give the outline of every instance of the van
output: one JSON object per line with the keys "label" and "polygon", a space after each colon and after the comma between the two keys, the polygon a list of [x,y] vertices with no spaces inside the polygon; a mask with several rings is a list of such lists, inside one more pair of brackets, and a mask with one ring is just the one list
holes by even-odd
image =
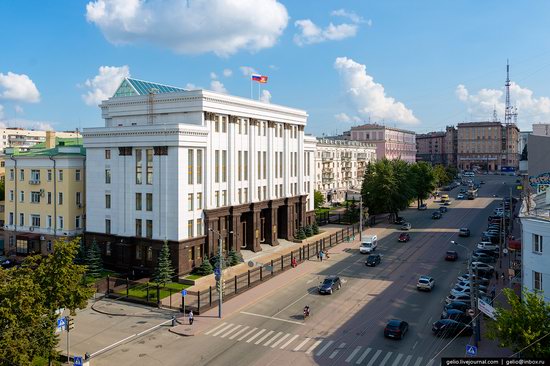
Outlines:
{"label": "van", "polygon": [[375,235],[370,235],[365,237],[364,237],[360,246],[360,253],[364,253],[363,254],[372,252],[376,250],[377,244],[377,236]]}

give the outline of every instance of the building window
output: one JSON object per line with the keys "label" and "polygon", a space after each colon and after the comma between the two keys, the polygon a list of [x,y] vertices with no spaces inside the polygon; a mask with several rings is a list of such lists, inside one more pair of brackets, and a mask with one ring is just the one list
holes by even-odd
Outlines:
{"label": "building window", "polygon": [[189,195],[188,193],[188,211],[193,211],[194,209],[194,196],[191,192]]}
{"label": "building window", "polygon": [[197,209],[202,209],[202,193],[200,192],[198,193],[197,194]]}
{"label": "building window", "polygon": [[105,252],[106,256],[111,256],[111,244],[110,242],[106,242],[105,245]]}
{"label": "building window", "polygon": [[152,211],[153,205],[153,194],[151,193],[146,193],[146,211]]}
{"label": "building window", "polygon": [[541,254],[543,250],[543,246],[542,248],[543,242],[543,237],[539,235],[535,234],[532,234],[533,250],[533,252]]}
{"label": "building window", "polygon": [[58,181],[63,181],[63,170],[59,170],[58,173]]}
{"label": "building window", "polygon": [[193,222],[194,224],[193,220],[188,220],[188,238],[192,238],[194,236],[193,233]]}
{"label": "building window", "polygon": [[243,123],[244,136],[245,135],[249,134],[248,133],[248,121],[244,120]]}
{"label": "building window", "polygon": [[35,214],[31,215],[31,226],[34,227],[40,227],[40,215],[33,215]]}
{"label": "building window", "polygon": [[111,159],[111,151],[110,149],[106,149],[105,152],[105,159],[107,160]]}
{"label": "building window", "polygon": [[219,132],[219,116],[217,119],[215,116],[215,132]]}
{"label": "building window", "polygon": [[280,157],[279,158],[279,177],[282,178],[283,176],[283,165],[284,167],[283,158],[283,152],[279,152]]}
{"label": "building window", "polygon": [[52,250],[52,241],[50,240],[48,240],[47,244],[47,248],[48,252],[51,252]]}
{"label": "building window", "polygon": [[219,183],[219,171],[220,165],[219,167],[220,152],[219,150],[215,150],[215,163],[214,161],[215,169],[215,182],[218,183]]}
{"label": "building window", "polygon": [[136,219],[135,222],[135,233],[136,237],[141,237],[142,235],[142,219]]}
{"label": "building window", "polygon": [[111,220],[109,219],[105,219],[105,233],[107,234],[111,234]]}
{"label": "building window", "polygon": [[244,203],[248,202],[248,188],[244,188],[243,193],[243,199]]}
{"label": "building window", "polygon": [[243,162],[244,179],[245,181],[248,180],[248,151],[244,151]]}
{"label": "building window", "polygon": [[106,184],[110,184],[111,182],[111,170],[109,169],[105,169],[105,182]]}
{"label": "building window", "polygon": [[80,206],[82,205],[81,198],[81,192],[76,192],[76,202],[77,206],[81,207]]}
{"label": "building window", "polygon": [[153,221],[151,220],[146,220],[146,237],[148,238],[152,238],[153,236]]}
{"label": "building window", "polygon": [[10,181],[13,181],[14,179],[14,169],[10,169],[9,173],[9,177]]}
{"label": "building window", "polygon": [[111,195],[109,194],[105,194],[105,207],[106,209],[110,209],[111,207]]}
{"label": "building window", "polygon": [[141,211],[142,209],[142,193],[136,193],[135,196],[135,206],[137,211]]}
{"label": "building window", "polygon": [[81,170],[77,169],[76,171],[75,169],[75,179],[76,181],[80,181],[81,179]]}
{"label": "building window", "polygon": [[9,225],[14,225],[14,214],[15,213],[11,212],[9,214],[9,221],[8,219]]}
{"label": "building window", "polygon": [[199,149],[197,149],[197,162],[196,160],[197,168],[197,175],[196,180],[197,184],[202,184],[202,169],[203,151]]}
{"label": "building window", "polygon": [[63,216],[59,216],[58,219],[58,227],[60,230],[64,229],[64,220]]}
{"label": "building window", "polygon": [[533,288],[536,290],[541,291],[543,290],[542,277],[542,273],[533,271]]}
{"label": "building window", "polygon": [[219,193],[220,193],[219,191],[215,191],[215,201],[216,207],[220,207],[220,200]]}
{"label": "building window", "polygon": [[137,149],[135,150],[136,156],[135,175],[136,184],[142,184],[142,149]]}
{"label": "building window", "polygon": [[267,179],[267,152],[264,151],[263,154],[263,179]]}
{"label": "building window", "polygon": [[197,236],[201,236],[204,235],[203,230],[202,218],[201,220],[200,218],[196,220],[197,232]]}
{"label": "building window", "polygon": [[40,192],[31,192],[31,203],[40,203]]}
{"label": "building window", "polygon": [[257,190],[257,198],[260,202],[261,200],[261,187],[258,187]]}
{"label": "building window", "polygon": [[263,199],[266,200],[267,198],[267,186],[264,186],[263,189]]}
{"label": "building window", "polygon": [[24,169],[20,169],[20,181],[24,181],[25,178]]}
{"label": "building window", "polygon": [[226,182],[227,180],[227,150],[222,150],[222,182]]}
{"label": "building window", "polygon": [[242,190],[240,187],[238,190],[238,200],[239,204],[242,204]]}
{"label": "building window", "polygon": [[52,204],[52,192],[47,192],[47,202],[48,204]]}
{"label": "building window", "polygon": [[48,169],[47,172],[47,180],[50,181],[52,180],[52,170]]}
{"label": "building window", "polygon": [[19,254],[28,254],[28,243],[26,239],[21,239],[23,240],[16,240],[16,253]]}
{"label": "building window", "polygon": [[14,192],[15,191],[11,190],[9,192],[9,199],[10,201],[14,201]]}
{"label": "building window", "polygon": [[32,182],[36,184],[40,182],[40,170],[33,170],[35,169],[31,170],[31,178],[30,178]]}
{"label": "building window", "polygon": [[142,249],[140,245],[137,245],[135,249],[136,249],[135,255],[135,259],[138,260],[142,260]]}
{"label": "building window", "polygon": [[222,119],[221,123],[222,129],[222,133],[226,133],[227,129],[227,124],[226,117],[221,117]]}
{"label": "building window", "polygon": [[238,153],[237,163],[238,167],[238,181],[241,181],[242,179],[242,151],[239,150]]}
{"label": "building window", "polygon": [[153,149],[147,149],[146,152],[146,184],[151,185],[153,184]]}
{"label": "building window", "polygon": [[24,191],[20,191],[20,202],[24,202]]}
{"label": "building window", "polygon": [[193,177],[194,171],[194,153],[192,149],[189,149],[188,152],[188,184],[193,184],[194,182],[194,175]]}
{"label": "building window", "polygon": [[227,204],[227,192],[228,191],[224,190],[222,192],[222,198],[223,206],[226,206]]}
{"label": "building window", "polygon": [[76,216],[75,219],[75,228],[80,229],[81,227],[81,216]]}
{"label": "building window", "polygon": [[150,245],[147,249],[147,258],[146,256],[147,261],[152,261],[153,259],[153,251],[151,246]]}
{"label": "building window", "polygon": [[52,217],[53,216],[49,215],[47,217],[47,227],[50,228],[52,227]]}

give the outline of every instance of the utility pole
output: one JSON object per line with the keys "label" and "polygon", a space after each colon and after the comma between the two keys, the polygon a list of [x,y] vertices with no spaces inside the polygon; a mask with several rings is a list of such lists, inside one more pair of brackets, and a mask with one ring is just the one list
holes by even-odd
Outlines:
{"label": "utility pole", "polygon": [[359,223],[359,233],[360,243],[362,243],[362,239],[363,223],[363,201],[362,194],[360,194],[360,210],[359,214],[360,218]]}
{"label": "utility pole", "polygon": [[222,311],[223,283],[223,267],[222,260],[223,262],[222,243],[222,239],[220,234],[218,231],[218,244],[219,248],[218,253],[219,259],[218,257],[219,279],[219,288],[218,286],[219,298],[218,304],[219,306],[218,316],[221,320],[222,316]]}
{"label": "utility pole", "polygon": [[[478,293],[477,290],[478,289],[477,284],[477,276],[474,277],[474,270],[473,272],[471,257],[468,261],[469,284],[470,286],[470,307],[474,312],[474,316],[476,320],[474,332],[475,335],[474,340],[476,348],[478,347],[478,342],[480,339],[480,324],[479,319],[480,317],[478,313],[477,304]],[[469,251],[469,248],[465,247],[466,246],[460,244],[453,240],[451,244],[459,246]],[[476,269],[476,273],[478,272]]]}

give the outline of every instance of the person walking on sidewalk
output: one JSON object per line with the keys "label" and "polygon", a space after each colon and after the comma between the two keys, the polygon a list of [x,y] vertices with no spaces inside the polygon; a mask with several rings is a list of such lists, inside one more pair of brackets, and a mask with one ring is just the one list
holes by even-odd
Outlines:
{"label": "person walking on sidewalk", "polygon": [[494,300],[496,293],[496,286],[495,283],[492,287],[491,294],[491,300]]}
{"label": "person walking on sidewalk", "polygon": [[501,279],[504,286],[506,284],[504,271],[501,275]]}
{"label": "person walking on sidewalk", "polygon": [[495,278],[497,284],[499,279],[499,275],[498,271],[495,271]]}
{"label": "person walking on sidewalk", "polygon": [[191,310],[188,315],[189,323],[189,325],[192,325],[194,320],[193,312]]}

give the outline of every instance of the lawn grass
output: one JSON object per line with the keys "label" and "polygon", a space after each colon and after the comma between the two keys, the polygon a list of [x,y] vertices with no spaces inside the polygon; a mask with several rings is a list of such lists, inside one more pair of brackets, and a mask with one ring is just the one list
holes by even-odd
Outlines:
{"label": "lawn grass", "polygon": [[98,277],[94,277],[86,275],[85,278],[85,284],[88,285],[93,284],[107,277],[108,276],[116,277],[118,274],[115,272],[108,270],[102,270],[101,273],[102,274]]}
{"label": "lawn grass", "polygon": [[[129,296],[142,299],[147,301],[147,289],[149,286],[149,301],[156,301],[157,291],[156,283],[150,282],[132,286],[129,288],[128,293]],[[161,300],[175,293],[182,292],[180,291],[187,288],[191,286],[173,282],[164,284],[166,285],[160,288],[159,294]],[[126,290],[124,289],[116,292],[121,295],[126,295]]]}
{"label": "lawn grass", "polygon": [[204,277],[199,275],[193,274],[186,276],[185,279],[192,280],[196,280],[202,277]]}

